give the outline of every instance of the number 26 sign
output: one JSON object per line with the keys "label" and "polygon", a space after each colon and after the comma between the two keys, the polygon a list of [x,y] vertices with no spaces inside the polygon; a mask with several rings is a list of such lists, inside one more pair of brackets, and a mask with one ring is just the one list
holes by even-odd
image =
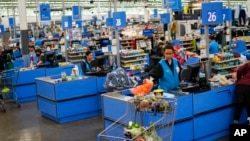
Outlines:
{"label": "number 26 sign", "polygon": [[202,3],[202,24],[205,25],[210,25],[219,24],[223,23],[223,13],[222,11],[223,7],[222,2],[210,2],[208,3]]}

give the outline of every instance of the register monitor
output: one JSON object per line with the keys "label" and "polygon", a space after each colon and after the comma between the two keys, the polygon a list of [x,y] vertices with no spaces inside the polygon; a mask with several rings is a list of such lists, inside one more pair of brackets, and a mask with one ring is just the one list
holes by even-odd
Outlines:
{"label": "register monitor", "polygon": [[197,78],[199,77],[200,67],[201,67],[200,63],[195,63],[197,64],[192,64],[188,65],[186,69],[183,69],[181,75],[181,79],[187,81],[191,83],[195,83],[199,81],[198,80]]}

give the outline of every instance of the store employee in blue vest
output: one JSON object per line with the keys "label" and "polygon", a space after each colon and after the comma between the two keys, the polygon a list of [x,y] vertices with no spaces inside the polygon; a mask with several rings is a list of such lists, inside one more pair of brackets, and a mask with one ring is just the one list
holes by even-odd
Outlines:
{"label": "store employee in blue vest", "polygon": [[210,35],[209,38],[209,54],[214,54],[219,53],[220,49],[220,48],[219,44],[215,41],[215,37],[212,35]]}
{"label": "store employee in blue vest", "polygon": [[85,75],[87,71],[88,72],[95,70],[96,71],[100,71],[100,68],[99,67],[93,68],[95,67],[91,66],[91,62],[92,62],[93,55],[91,51],[87,51],[85,54],[85,59],[83,59],[82,66],[82,70]]}
{"label": "store employee in blue vest", "polygon": [[154,68],[150,74],[155,80],[158,80],[158,87],[159,89],[163,89],[164,91],[171,90],[177,88],[180,84],[180,75],[181,67],[177,60],[173,58],[174,52],[173,48],[173,44],[169,43],[167,43],[165,47],[164,47],[162,51],[164,56]]}

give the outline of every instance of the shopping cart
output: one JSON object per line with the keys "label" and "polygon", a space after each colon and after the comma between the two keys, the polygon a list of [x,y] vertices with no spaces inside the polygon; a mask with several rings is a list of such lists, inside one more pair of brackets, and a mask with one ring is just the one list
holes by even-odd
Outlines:
{"label": "shopping cart", "polygon": [[14,103],[18,109],[19,108],[22,106],[18,103],[17,95],[16,94],[14,85],[17,79],[17,77],[19,73],[20,72],[15,69],[9,69],[11,70],[7,70],[0,73],[0,109],[2,112],[6,112],[7,103]]}
{"label": "shopping cart", "polygon": [[173,130],[175,114],[175,111],[177,103],[176,99],[172,98],[162,98],[148,97],[141,99],[135,99],[127,103],[127,112],[120,118],[109,126],[98,135],[97,140],[100,141],[157,141],[171,141],[172,139]]}

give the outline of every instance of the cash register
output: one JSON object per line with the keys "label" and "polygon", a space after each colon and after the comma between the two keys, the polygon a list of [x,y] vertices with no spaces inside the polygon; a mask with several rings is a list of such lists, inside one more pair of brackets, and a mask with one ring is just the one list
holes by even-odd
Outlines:
{"label": "cash register", "polygon": [[208,82],[207,81],[206,76],[201,78],[199,75],[200,73],[201,64],[199,63],[195,63],[197,64],[193,64],[187,65],[187,68],[184,68],[181,73],[181,80],[185,80],[186,81],[185,83],[180,85],[182,91],[185,92],[195,93],[198,92],[206,91],[210,89],[210,86]]}
{"label": "cash register", "polygon": [[93,70],[89,72],[86,72],[86,75],[93,76],[106,76],[107,73],[111,72],[111,67],[108,65],[106,65],[106,61],[108,60],[108,56],[104,55],[100,55],[102,56],[98,56],[94,59],[96,60],[92,60],[90,65],[94,68],[99,67],[101,68],[101,70],[97,72],[96,70]]}

